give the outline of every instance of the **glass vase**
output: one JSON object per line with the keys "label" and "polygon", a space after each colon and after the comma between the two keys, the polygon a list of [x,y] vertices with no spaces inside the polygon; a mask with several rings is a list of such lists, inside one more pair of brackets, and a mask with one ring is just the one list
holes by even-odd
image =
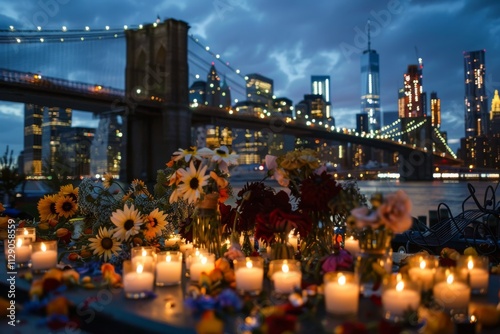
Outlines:
{"label": "glass vase", "polygon": [[195,216],[193,223],[193,243],[195,247],[207,249],[208,252],[214,254],[216,258],[220,258],[222,255],[222,239],[221,241],[222,230],[220,218],[220,214],[218,210],[218,194],[207,194],[197,205]]}
{"label": "glass vase", "polygon": [[357,255],[355,266],[355,272],[358,277],[360,286],[360,293],[365,297],[369,297],[373,295],[381,296],[381,287],[384,277],[391,274],[392,270],[392,254],[391,243],[393,235],[392,231],[381,227],[375,229],[367,228],[358,233],[358,237],[360,249]]}
{"label": "glass vase", "polygon": [[294,259],[294,249],[292,245],[287,243],[281,242],[277,242],[271,245],[271,249],[270,260],[279,260],[290,259]]}

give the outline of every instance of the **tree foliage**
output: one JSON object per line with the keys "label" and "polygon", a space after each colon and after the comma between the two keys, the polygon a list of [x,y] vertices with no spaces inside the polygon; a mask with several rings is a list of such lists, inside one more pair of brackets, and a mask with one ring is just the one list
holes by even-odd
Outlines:
{"label": "tree foliage", "polygon": [[[0,157],[0,193],[7,195],[9,199],[13,199],[15,191],[16,186],[23,182],[26,176],[18,171],[17,165],[14,161],[13,150],[9,151],[9,147],[7,145],[4,155]],[[1,197],[0,200],[4,200]]]}

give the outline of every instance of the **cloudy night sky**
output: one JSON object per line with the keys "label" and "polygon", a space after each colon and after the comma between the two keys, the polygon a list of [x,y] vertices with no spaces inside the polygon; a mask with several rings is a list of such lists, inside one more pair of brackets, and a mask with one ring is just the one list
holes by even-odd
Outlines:
{"label": "cloudy night sky", "polygon": [[[494,90],[500,88],[500,0],[359,0],[311,1],[289,0],[176,0],[137,1],[117,0],[84,1],[70,0],[0,0],[3,4],[0,19],[0,29],[8,29],[11,25],[20,30],[42,26],[42,30],[59,29],[64,25],[69,29],[103,29],[107,25],[112,28],[133,27],[154,22],[158,16],[163,20],[170,18],[183,20],[191,26],[189,32],[234,68],[240,69],[242,74],[259,73],[274,80],[275,96],[291,98],[295,105],[310,91],[310,75],[331,75],[332,110],[338,127],[355,127],[355,114],[360,111],[360,54],[366,47],[366,21],[371,20],[371,45],[380,55],[381,105],[382,111],[396,111],[398,90],[402,86],[404,73],[408,65],[417,63],[417,56],[423,58],[424,66],[423,86],[428,95],[434,90],[442,100],[442,130],[447,131],[450,145],[456,151],[460,137],[464,136],[464,88],[463,51],[486,49],[486,88],[491,99]],[[44,75],[123,88],[125,56],[124,40],[116,42],[89,42],[84,48],[61,46],[57,43],[14,49],[15,45],[0,45],[0,66],[31,72],[39,71]],[[0,154],[7,144],[18,153],[22,150],[24,105],[0,101]],[[233,98],[243,99],[242,92],[243,81],[221,64],[216,62],[219,71],[238,82],[240,88],[234,87]],[[98,125],[89,113],[75,112],[73,125]],[[204,80],[209,68],[202,69],[190,64],[190,74],[199,74]],[[201,55],[204,51],[190,42],[190,49]]]}

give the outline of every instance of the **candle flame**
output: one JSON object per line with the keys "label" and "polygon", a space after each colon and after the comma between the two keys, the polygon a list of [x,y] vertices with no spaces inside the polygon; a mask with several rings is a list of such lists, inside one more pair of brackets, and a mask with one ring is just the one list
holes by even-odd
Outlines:
{"label": "candle flame", "polygon": [[248,268],[252,268],[253,266],[252,262],[251,261],[247,261],[246,263],[246,267]]}
{"label": "candle flame", "polygon": [[451,274],[447,276],[447,282],[448,284],[452,284],[454,280],[453,274]]}
{"label": "candle flame", "polygon": [[47,250],[46,245],[42,242],[41,246],[41,250],[44,252]]}
{"label": "candle flame", "polygon": [[346,277],[344,275],[340,275],[338,278],[338,284],[341,285],[345,285],[346,283]]}
{"label": "candle flame", "polygon": [[282,266],[282,270],[284,273],[288,273],[289,272],[289,268],[287,264],[283,264]]}
{"label": "candle flame", "polygon": [[24,235],[28,235],[28,231],[25,227],[23,233]]}
{"label": "candle flame", "polygon": [[17,240],[17,244],[16,245],[18,248],[22,246],[23,244],[23,242],[22,238],[18,238]]}
{"label": "candle flame", "polygon": [[398,282],[402,281],[402,274],[400,273],[399,272],[396,276],[396,281]]}
{"label": "candle flame", "polygon": [[166,257],[166,262],[171,262],[171,257],[172,256],[168,255]]}
{"label": "candle flame", "polygon": [[404,288],[404,283],[403,281],[399,281],[396,286],[396,290],[398,291],[402,291]]}
{"label": "candle flame", "polygon": [[474,268],[474,264],[472,260],[469,260],[468,265],[468,269],[470,270]]}
{"label": "candle flame", "polygon": [[200,261],[202,264],[206,264],[208,259],[206,258],[208,257],[202,256],[201,255]]}
{"label": "candle flame", "polygon": [[421,269],[425,269],[426,267],[426,262],[425,261],[421,261],[420,263],[420,267]]}
{"label": "candle flame", "polygon": [[143,257],[147,256],[147,253],[145,249],[143,247],[142,251],[142,255]]}
{"label": "candle flame", "polygon": [[143,266],[142,264],[138,264],[136,270],[137,273],[139,274],[143,272]]}

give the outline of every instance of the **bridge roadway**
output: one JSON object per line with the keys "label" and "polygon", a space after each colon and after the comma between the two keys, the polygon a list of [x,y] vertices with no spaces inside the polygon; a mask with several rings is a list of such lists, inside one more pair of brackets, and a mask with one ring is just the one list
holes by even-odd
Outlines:
{"label": "bridge roadway", "polygon": [[[29,73],[0,69],[0,100],[23,103],[29,103],[46,106],[51,106],[91,112],[98,114],[105,113],[114,113],[125,114],[129,112],[140,114],[145,116],[159,113],[163,109],[168,108],[168,104],[162,103],[160,98],[151,99],[145,96],[137,95],[125,101],[125,92],[118,89],[96,85],[74,82],[56,78],[42,77],[35,73]],[[263,118],[242,114],[234,115],[218,108],[208,107],[192,108],[192,124],[210,124],[238,128],[266,131],[279,134],[287,134],[302,138],[313,138],[358,144],[379,149],[406,154],[413,152],[427,153],[424,149],[403,144],[392,140],[371,138],[340,132],[327,130],[318,125],[308,125],[295,121],[287,123],[285,117],[279,115]],[[441,164],[452,164],[459,165],[462,161],[449,156],[434,152],[434,158],[439,160]]]}

